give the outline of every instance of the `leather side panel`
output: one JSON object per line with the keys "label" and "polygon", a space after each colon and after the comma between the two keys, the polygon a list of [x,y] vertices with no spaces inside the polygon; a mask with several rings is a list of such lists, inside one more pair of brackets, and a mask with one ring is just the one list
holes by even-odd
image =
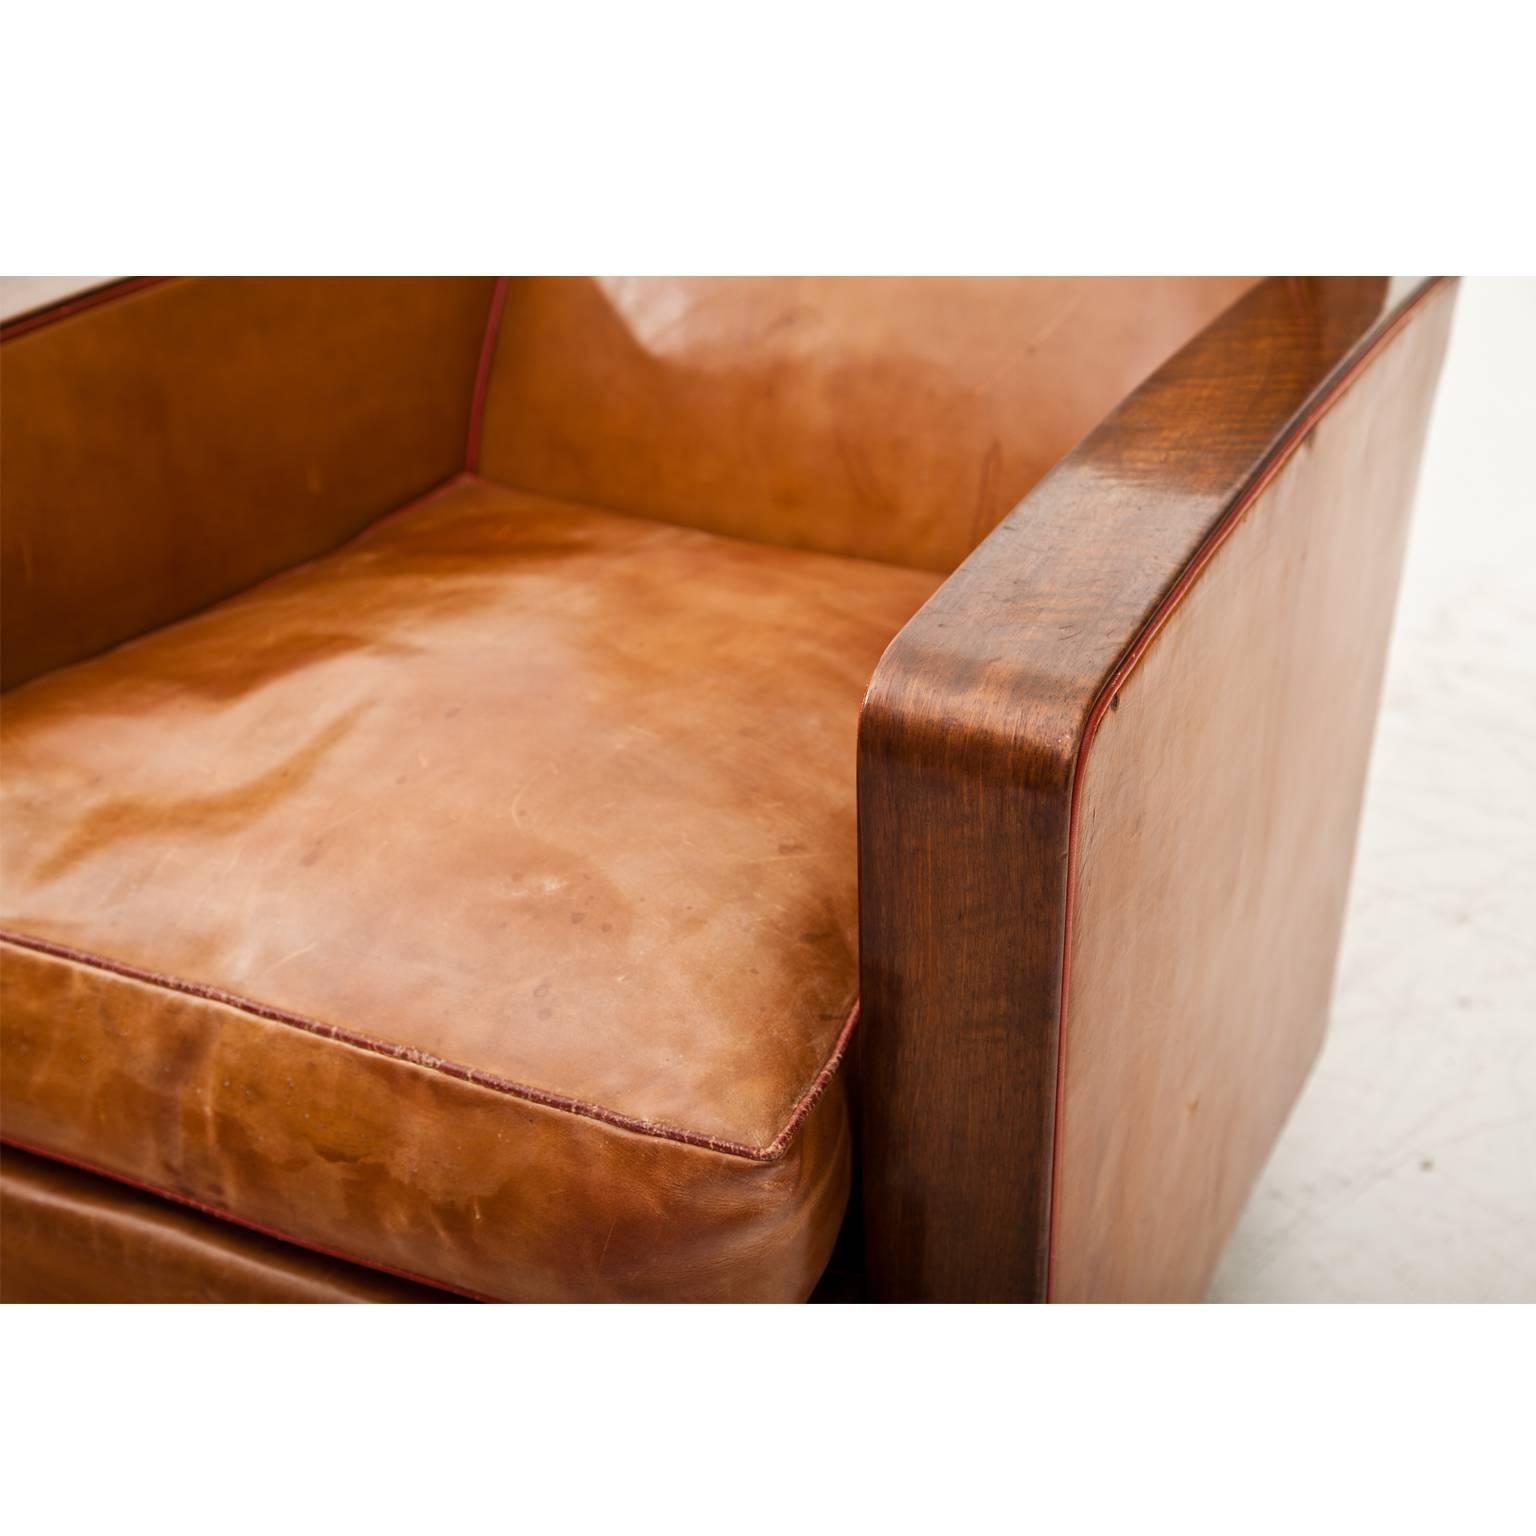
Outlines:
{"label": "leather side panel", "polygon": [[0,357],[4,404],[0,414],[0,685],[7,688],[173,621],[287,567],[332,549],[374,519],[462,469],[474,378],[492,290],[491,279],[185,278],[156,284],[6,339]]}
{"label": "leather side panel", "polygon": [[1201,1297],[1226,1238],[1307,1074],[1324,1032],[1389,632],[1424,433],[1451,315],[1453,291],[1446,286],[1426,300],[1426,312],[1387,343],[1245,511],[1130,671],[1084,748],[1063,1033],[1051,1296],[1058,1300],[1189,1300]]}

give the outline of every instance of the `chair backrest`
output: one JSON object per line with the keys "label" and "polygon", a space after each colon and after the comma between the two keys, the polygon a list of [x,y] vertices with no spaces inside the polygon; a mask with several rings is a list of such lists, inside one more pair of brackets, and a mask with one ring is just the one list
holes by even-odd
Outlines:
{"label": "chair backrest", "polygon": [[1151,371],[1251,286],[1242,278],[552,278],[514,280],[507,289],[486,401],[480,471],[523,488],[749,538],[941,570],[955,566],[1037,481]]}
{"label": "chair backrest", "polygon": [[0,686],[9,687],[175,620],[335,545],[465,467],[467,437],[481,473],[523,489],[753,539],[948,571],[1145,375],[1244,291],[1248,279],[522,278],[506,283],[500,316],[492,315],[492,278],[180,278],[134,281],[5,326],[0,455]]}

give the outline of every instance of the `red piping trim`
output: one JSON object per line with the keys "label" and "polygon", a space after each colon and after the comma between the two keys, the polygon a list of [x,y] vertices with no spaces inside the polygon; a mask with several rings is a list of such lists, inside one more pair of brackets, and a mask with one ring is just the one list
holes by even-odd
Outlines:
{"label": "red piping trim", "polygon": [[178,1192],[171,1191],[73,1156],[58,1153],[9,1135],[0,1135],[0,1143],[46,1160],[67,1165],[195,1210],[228,1223],[353,1266],[385,1273],[410,1282],[479,1302],[494,1303],[497,1299],[390,1265],[357,1257],[252,1220]]}
{"label": "red piping trim", "polygon": [[503,276],[496,279],[488,313],[473,389],[466,444],[465,469],[472,474],[478,471],[486,396],[510,279]]}
{"label": "red piping trim", "polygon": [[1061,991],[1058,1012],[1058,1053],[1053,1132],[1050,1210],[1048,1228],[1046,1301],[1053,1300],[1062,1123],[1065,1079],[1072,920],[1077,870],[1077,834],[1082,783],[1087,756],[1105,712],[1136,664],[1246,512],[1253,505],[1327,411],[1333,407],[1371,359],[1393,338],[1430,295],[1440,290],[1447,280],[1443,276],[1426,283],[1370,341],[1315,392],[1312,398],[1235,497],[1159,604],[1101,689],[1090,712],[1074,767],[1069,819]]}
{"label": "red piping trim", "polygon": [[328,1039],[547,1108],[595,1120],[635,1134],[684,1144],[756,1162],[776,1162],[834,1075],[858,1020],[859,1008],[856,1000],[826,1061],[795,1105],[784,1127],[769,1145],[762,1148],[654,1122],[565,1095],[540,1089],[401,1045],[368,1036],[199,983],[176,978],[58,944],[0,929],[0,942],[152,986],[205,1000]]}
{"label": "red piping trim", "polygon": [[120,279],[73,296],[67,296],[0,324],[0,342],[6,342],[89,310],[145,290],[171,280],[169,276],[144,276]]}

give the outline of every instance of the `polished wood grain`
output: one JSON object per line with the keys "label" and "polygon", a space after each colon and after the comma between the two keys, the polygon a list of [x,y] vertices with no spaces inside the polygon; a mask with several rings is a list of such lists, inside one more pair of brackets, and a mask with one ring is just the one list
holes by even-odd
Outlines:
{"label": "polished wood grain", "polygon": [[[916,1299],[1044,1299],[1050,1291],[1058,1091],[1066,1089],[1060,1270],[1064,1295],[1191,1295],[1309,1057],[1331,973],[1380,658],[1427,403],[1449,322],[1450,286],[1441,280],[1273,279],[1255,289],[1148,381],[1017,508],[904,629],[878,667],[862,717],[859,764],[862,975],[862,1162],[870,1287],[877,1297]],[[1241,868],[1252,823],[1267,816],[1262,789],[1238,796],[1245,765],[1228,751],[1245,729],[1233,699],[1268,721],[1326,718],[1346,737],[1341,763],[1317,763],[1319,832],[1308,845],[1325,886],[1288,876],[1283,850],[1274,845],[1264,923],[1212,932],[1207,883],[1193,902],[1179,861],[1158,865],[1158,880],[1115,887],[1116,858],[1184,793],[1178,777],[1197,761],[1216,791],[1240,800],[1242,814],[1184,853]],[[1191,996],[1235,1017],[1262,981],[1292,965],[1298,973],[1270,1025],[1295,1033],[1280,1062],[1237,1072],[1216,1132],[1170,1154],[1159,1107],[1171,1062],[1204,1061],[1198,1029],[1169,1051],[1157,1041]],[[1280,628],[1236,654],[1220,623],[1190,624],[1178,666],[1128,685],[1152,645],[1169,656],[1208,581],[1235,613],[1252,603]],[[1319,483],[1299,494],[1265,488],[1306,455],[1330,410],[1362,388],[1379,406],[1343,423]],[[1105,771],[1088,778],[1091,843],[1082,920],[1072,916],[1077,820],[1090,742],[1107,714]],[[1071,996],[1085,998],[1083,1063],[1058,1084],[1069,925],[1079,950]],[[1277,673],[1263,658],[1325,612],[1330,641],[1307,670]],[[1139,1224],[1168,1219],[1167,1236],[1123,1242],[1094,1223],[1125,1214],[1103,1192],[1130,1175]],[[1236,528],[1275,520],[1278,547],[1250,573],[1218,556]],[[1221,724],[1195,742],[1185,739],[1208,679],[1220,679]],[[1198,1180],[1233,1148],[1240,1168],[1210,1200],[1197,1194]],[[1345,555],[1363,538],[1376,563],[1361,587]],[[1143,1064],[1127,1076],[1101,1071],[1125,1044]],[[1329,575],[1306,582],[1285,576],[1321,552]],[[1326,527],[1294,512],[1295,495],[1327,508]],[[1252,1096],[1260,1129],[1227,1136]],[[1152,1018],[1133,1001],[1149,982],[1161,982]],[[1347,687],[1335,688],[1334,663],[1359,651]],[[1239,1057],[1242,1035],[1214,1027],[1226,1058]],[[1140,775],[1151,776],[1142,797],[1115,798]],[[1357,517],[1363,525],[1330,540],[1336,522]],[[1146,930],[1126,958],[1115,940]],[[1306,946],[1281,952],[1300,922]],[[1220,987],[1253,972],[1234,995]]]}

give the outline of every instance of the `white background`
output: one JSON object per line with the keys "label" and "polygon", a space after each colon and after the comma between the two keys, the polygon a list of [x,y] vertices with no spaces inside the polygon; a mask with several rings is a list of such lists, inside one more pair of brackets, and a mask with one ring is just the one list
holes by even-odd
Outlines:
{"label": "white background", "polygon": [[[1530,9],[1474,0],[1436,11],[1373,4],[1004,6],[953,0],[941,7],[807,3],[378,7],[279,0],[262,8],[82,0],[6,12],[0,265],[14,271],[690,271],[1534,271]],[[16,1530],[610,1532],[1127,1531],[1479,1531],[1530,1528],[1530,1364],[1536,1308],[1433,1308],[9,1309],[0,1318],[0,1519]],[[1332,1042],[1229,1254],[1215,1294],[1461,1296],[1529,1282],[1530,1204],[1518,1118],[1529,1101],[1531,890],[1530,482],[1514,458],[1532,439],[1530,299],[1467,287],[1424,485],[1367,816]]]}

